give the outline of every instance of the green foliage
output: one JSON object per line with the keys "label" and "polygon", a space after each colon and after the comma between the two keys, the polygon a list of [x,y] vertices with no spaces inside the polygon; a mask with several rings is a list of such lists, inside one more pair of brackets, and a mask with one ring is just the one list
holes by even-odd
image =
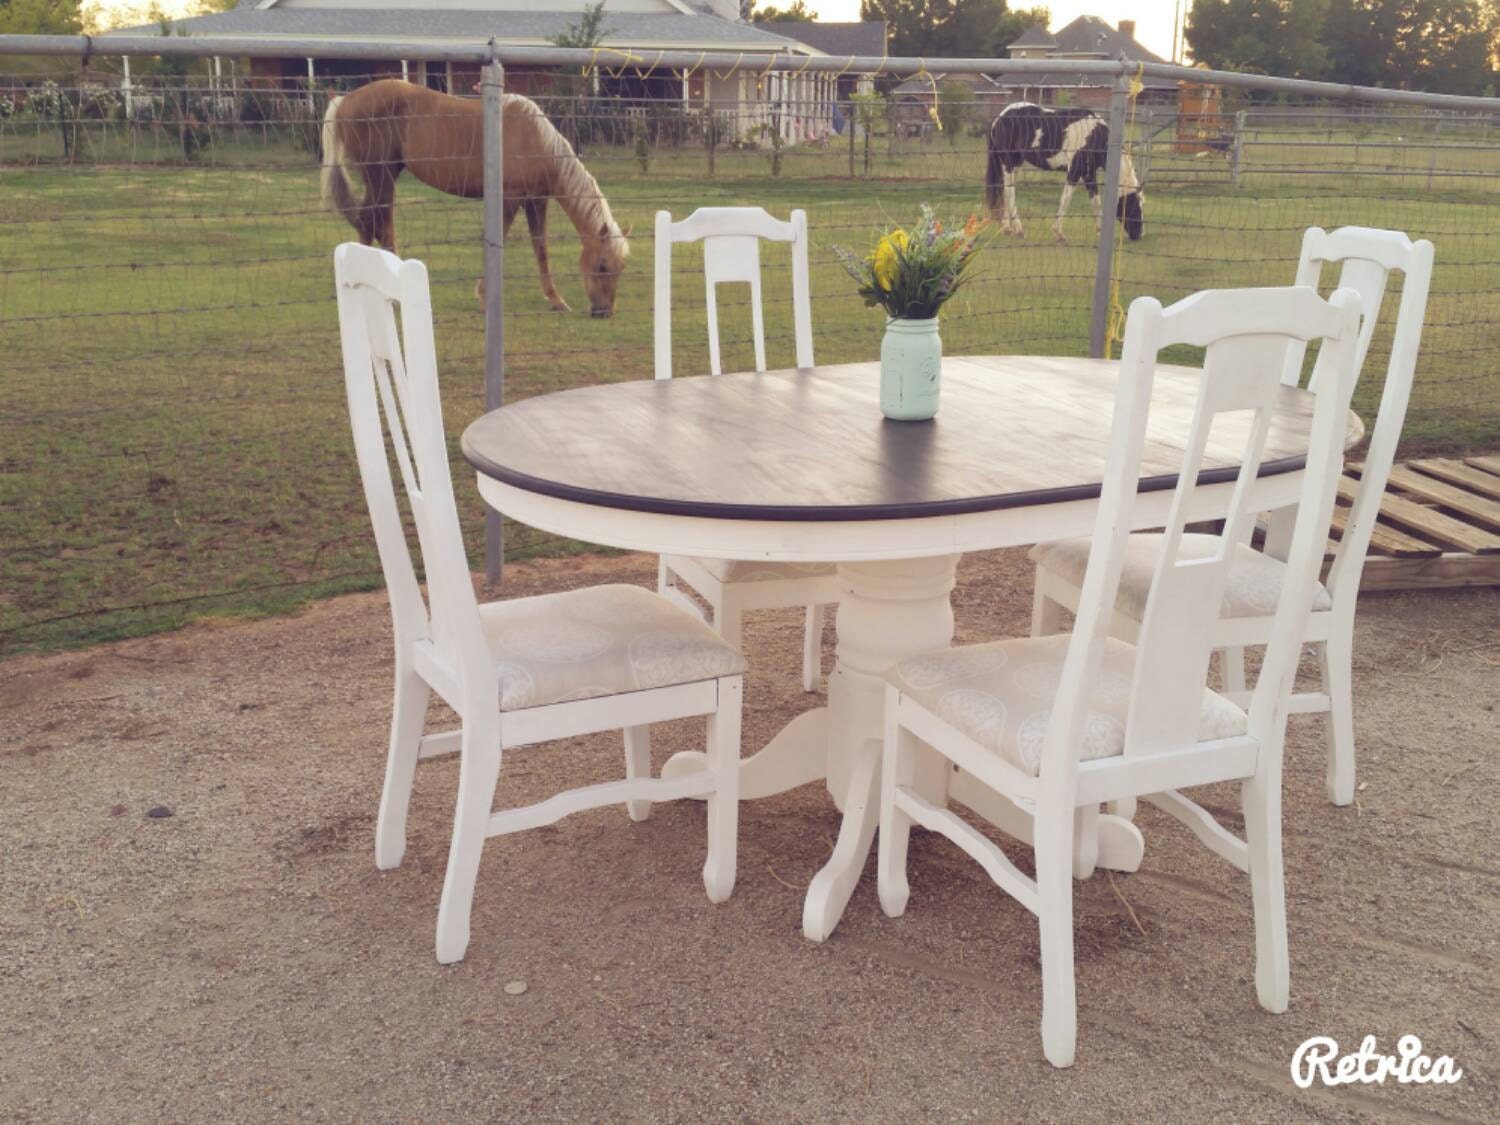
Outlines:
{"label": "green foliage", "polygon": [[0,0],[0,34],[29,34],[74,35],[82,32],[83,24],[80,0]]}
{"label": "green foliage", "polygon": [[1195,59],[1212,67],[1291,77],[1320,78],[1327,66],[1327,52],[1320,38],[1329,0],[1197,0],[1189,13],[1184,35]]}
{"label": "green foliage", "polygon": [[606,0],[598,0],[597,3],[586,4],[580,19],[577,23],[570,22],[564,31],[553,37],[551,41],[556,47],[590,49],[600,45],[604,38],[614,29],[604,26],[604,12]]}
{"label": "green foliage", "polygon": [[755,9],[751,18],[753,23],[792,22],[814,22],[817,18],[817,14],[808,8],[804,0],[794,0],[785,9],[772,6]]}
{"label": "green foliage", "polygon": [[868,307],[882,307],[891,319],[929,319],[935,317],[943,304],[962,288],[979,244],[978,235],[984,224],[973,216],[962,229],[945,231],[929,205],[921,204],[918,219],[909,231],[897,229],[881,237],[869,258],[861,258],[841,246],[833,248],[838,261],[859,286],[857,291]]}
{"label": "green foliage", "polygon": [[1033,23],[1050,21],[1050,14],[1044,6],[1010,12],[1005,0],[862,0],[860,11],[863,20],[885,20],[889,30],[889,53],[893,56],[934,57],[1005,57],[1005,47]]}
{"label": "green foliage", "polygon": [[639,117],[634,120],[632,128],[632,151],[643,174],[649,173],[652,154],[652,150],[648,125],[644,117]]}
{"label": "green foliage", "polygon": [[884,120],[887,100],[884,94],[873,91],[869,93],[854,93],[850,98],[853,114],[863,138],[863,171],[868,176],[871,166],[871,139],[876,126]]}
{"label": "green foliage", "polygon": [[974,92],[965,82],[949,80],[940,84],[937,91],[939,115],[943,130],[948,137],[950,145],[956,145],[964,131],[964,127],[977,111]]}
{"label": "green foliage", "polygon": [[1051,10],[1042,4],[1029,8],[1012,10],[1007,8],[997,25],[994,40],[1000,48],[1001,57],[1005,56],[1004,48],[1019,37],[1032,26],[1039,24],[1045,27],[1052,23]]}
{"label": "green foliage", "polygon": [[1493,0],[1195,0],[1184,34],[1194,58],[1213,67],[1335,81],[1358,85],[1400,87],[1451,93],[1480,94],[1495,81],[1495,52],[1500,43],[1500,14]]}

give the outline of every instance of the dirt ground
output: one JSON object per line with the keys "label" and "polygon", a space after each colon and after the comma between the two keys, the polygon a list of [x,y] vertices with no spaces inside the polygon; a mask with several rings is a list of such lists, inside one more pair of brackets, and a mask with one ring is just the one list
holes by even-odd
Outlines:
{"label": "dirt ground", "polygon": [[[404,866],[377,872],[372,847],[390,698],[390,629],[383,594],[338,598],[286,619],[201,624],[174,634],[0,666],[0,1117],[24,1120],[514,1119],[771,1120],[1319,1120],[1492,1121],[1500,1119],[1500,719],[1500,590],[1369,596],[1361,602],[1355,667],[1361,787],[1356,808],[1325,803],[1322,720],[1293,717],[1286,778],[1286,836],[1292,964],[1292,1010],[1277,1018],[1256,1006],[1248,882],[1153,809],[1139,816],[1148,844],[1143,870],[1076,884],[1079,1062],[1063,1073],[1043,1061],[1035,920],[950,844],[918,830],[912,842],[912,902],[905,919],[887,920],[876,903],[873,858],[837,933],[821,946],[800,937],[801,890],[830,851],[838,816],[820,785],[742,807],[738,888],[727,905],[711,906],[701,888],[705,812],[693,801],[662,806],[642,825],[609,808],[487,844],[466,961],[439,967],[432,944],[458,769],[452,758],[419,769]],[[1369,1033],[1388,1051],[1408,1032],[1464,1068],[1458,1085],[1293,1088],[1288,1061],[1304,1038],[1331,1035],[1349,1052]],[[747,754],[811,701],[796,685],[798,613],[755,614],[748,624]],[[1023,632],[1031,583],[1023,556],[1006,553],[966,558],[955,597],[960,642]],[[518,804],[623,770],[618,736],[588,737],[508,756],[500,803]],[[652,582],[654,559],[630,556],[516,565],[507,573],[507,596],[600,581]],[[701,739],[701,721],[667,725],[655,741],[656,763]],[[1202,793],[1236,827],[1234,790]]]}

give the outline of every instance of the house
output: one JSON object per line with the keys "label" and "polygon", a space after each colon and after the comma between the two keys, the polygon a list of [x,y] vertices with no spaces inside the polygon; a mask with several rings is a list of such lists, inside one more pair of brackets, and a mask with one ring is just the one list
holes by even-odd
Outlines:
{"label": "house", "polygon": [[[888,53],[887,46],[888,27],[884,20],[856,22],[794,22],[763,24],[828,56],[884,58]],[[834,95],[839,102],[846,102],[852,93],[873,91],[871,76],[852,73],[838,75]]]}
{"label": "house", "polygon": [[[909,136],[930,136],[936,131],[935,108],[941,113],[944,100],[948,98],[946,87],[960,86],[966,88],[967,96],[960,99],[963,105],[949,108],[949,117],[961,115],[965,121],[989,122],[1010,99],[1007,82],[982,73],[936,72],[909,77],[889,91],[891,119],[899,134]],[[950,128],[951,121],[944,119],[944,129]]]}
{"label": "house", "polygon": [[[874,55],[884,54],[884,24],[754,24],[742,20],[738,0],[608,0],[594,92],[642,101],[678,103],[686,113],[718,113],[734,119],[736,134],[764,136],[773,125],[788,143],[825,137],[834,130],[835,104],[846,81],[832,74],[765,73],[764,61],[776,53],[815,56],[842,52],[846,43]],[[182,19],[174,24],[182,35],[248,37],[273,43],[284,39],[448,45],[495,40],[503,46],[547,46],[581,19],[588,0],[241,0],[233,10]],[[428,63],[419,58],[392,60],[327,58],[288,55],[250,59],[248,80],[251,85],[292,90],[350,86],[381,76],[397,76],[446,92],[468,94],[479,80],[478,64]],[[676,50],[728,53],[741,60],[727,70],[702,66],[683,71],[651,66],[651,51]],[[561,71],[551,67],[507,65],[507,89],[541,98],[557,90]],[[159,26],[123,30],[120,34],[157,35]]]}
{"label": "house", "polygon": [[[1053,33],[1041,24],[1032,26],[1006,47],[1010,58],[1024,59],[1085,60],[1124,60],[1134,62],[1166,63],[1134,38],[1135,20],[1121,20],[1117,28],[1096,16],[1083,15]],[[1112,87],[1108,81],[1060,71],[1001,79],[1006,89],[1006,101],[1030,101],[1045,105],[1078,105],[1103,109],[1109,102]],[[1174,80],[1145,77],[1139,100],[1146,102],[1175,102],[1179,88]]]}

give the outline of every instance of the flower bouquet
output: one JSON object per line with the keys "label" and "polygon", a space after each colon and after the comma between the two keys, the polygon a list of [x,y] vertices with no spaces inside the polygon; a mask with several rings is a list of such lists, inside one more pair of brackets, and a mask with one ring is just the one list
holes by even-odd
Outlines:
{"label": "flower bouquet", "polygon": [[965,283],[985,223],[972,215],[962,229],[946,232],[930,207],[923,204],[918,220],[909,230],[897,229],[882,236],[869,257],[861,259],[846,249],[835,247],[835,254],[848,273],[859,283],[858,291],[867,305],[883,307],[889,319],[881,349],[881,408],[886,417],[898,420],[926,420],[936,415],[940,383],[941,347],[937,316],[940,308]]}

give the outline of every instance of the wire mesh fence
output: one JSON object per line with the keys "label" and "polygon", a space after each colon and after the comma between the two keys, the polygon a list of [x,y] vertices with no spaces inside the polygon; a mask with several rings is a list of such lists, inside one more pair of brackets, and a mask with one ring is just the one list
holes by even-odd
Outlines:
{"label": "wire mesh fence", "polygon": [[[80,642],[160,628],[201,612],[258,612],[381,582],[347,430],[330,252],[373,216],[356,206],[352,223],[325,205],[320,186],[329,102],[378,74],[255,87],[206,75],[122,76],[98,65],[71,77],[0,81],[0,652]],[[837,245],[865,254],[880,231],[908,224],[926,204],[948,223],[983,213],[988,124],[1015,93],[934,79],[889,90],[854,77],[797,84],[793,74],[702,71],[535,74],[510,84],[529,93],[539,121],[506,118],[506,211],[517,226],[504,247],[505,397],[652,375],[652,227],[658,209],[680,218],[701,205],[750,205],[809,214],[816,360],[827,363],[875,358],[882,328],[833,256]],[[1289,282],[1306,226],[1390,226],[1436,242],[1438,263],[1407,434],[1411,449],[1500,446],[1500,225],[1493,221],[1496,119],[1345,101],[1227,95],[1205,111],[1155,94],[1129,101],[1125,147],[1145,188],[1145,231],[1139,242],[1119,237],[1108,294],[1121,307],[1143,292],[1169,300],[1203,287]],[[405,117],[361,109],[369,144],[337,165],[358,202],[389,189],[399,252],[425,260],[431,273],[444,404],[471,551],[482,552],[482,511],[457,453],[457,435],[484,407],[485,319],[476,284],[484,272],[481,207],[473,181],[482,143],[471,109],[423,101]],[[1093,218],[1081,192],[1053,237],[1063,176],[1030,168],[1017,181],[1024,239],[991,228],[974,280],[946,307],[941,328],[947,353],[1088,354],[1100,257]],[[708,368],[701,250],[682,245],[673,252],[673,362],[679,376]],[[793,365],[788,249],[763,247],[768,363]],[[753,367],[748,292],[731,286],[718,300],[726,371]],[[574,551],[580,546],[512,525],[507,557]],[[1378,401],[1386,335],[1378,333],[1356,404],[1369,415]],[[535,259],[525,200],[547,201],[546,269]],[[605,252],[606,303],[597,282],[611,218],[630,242],[624,270]],[[1048,99],[1108,107],[1108,85],[1053,92]],[[475,106],[473,75],[452,66],[444,77]],[[529,128],[563,146],[515,147]],[[445,138],[432,153],[400,130]],[[557,180],[558,169],[580,162],[585,176]]]}

